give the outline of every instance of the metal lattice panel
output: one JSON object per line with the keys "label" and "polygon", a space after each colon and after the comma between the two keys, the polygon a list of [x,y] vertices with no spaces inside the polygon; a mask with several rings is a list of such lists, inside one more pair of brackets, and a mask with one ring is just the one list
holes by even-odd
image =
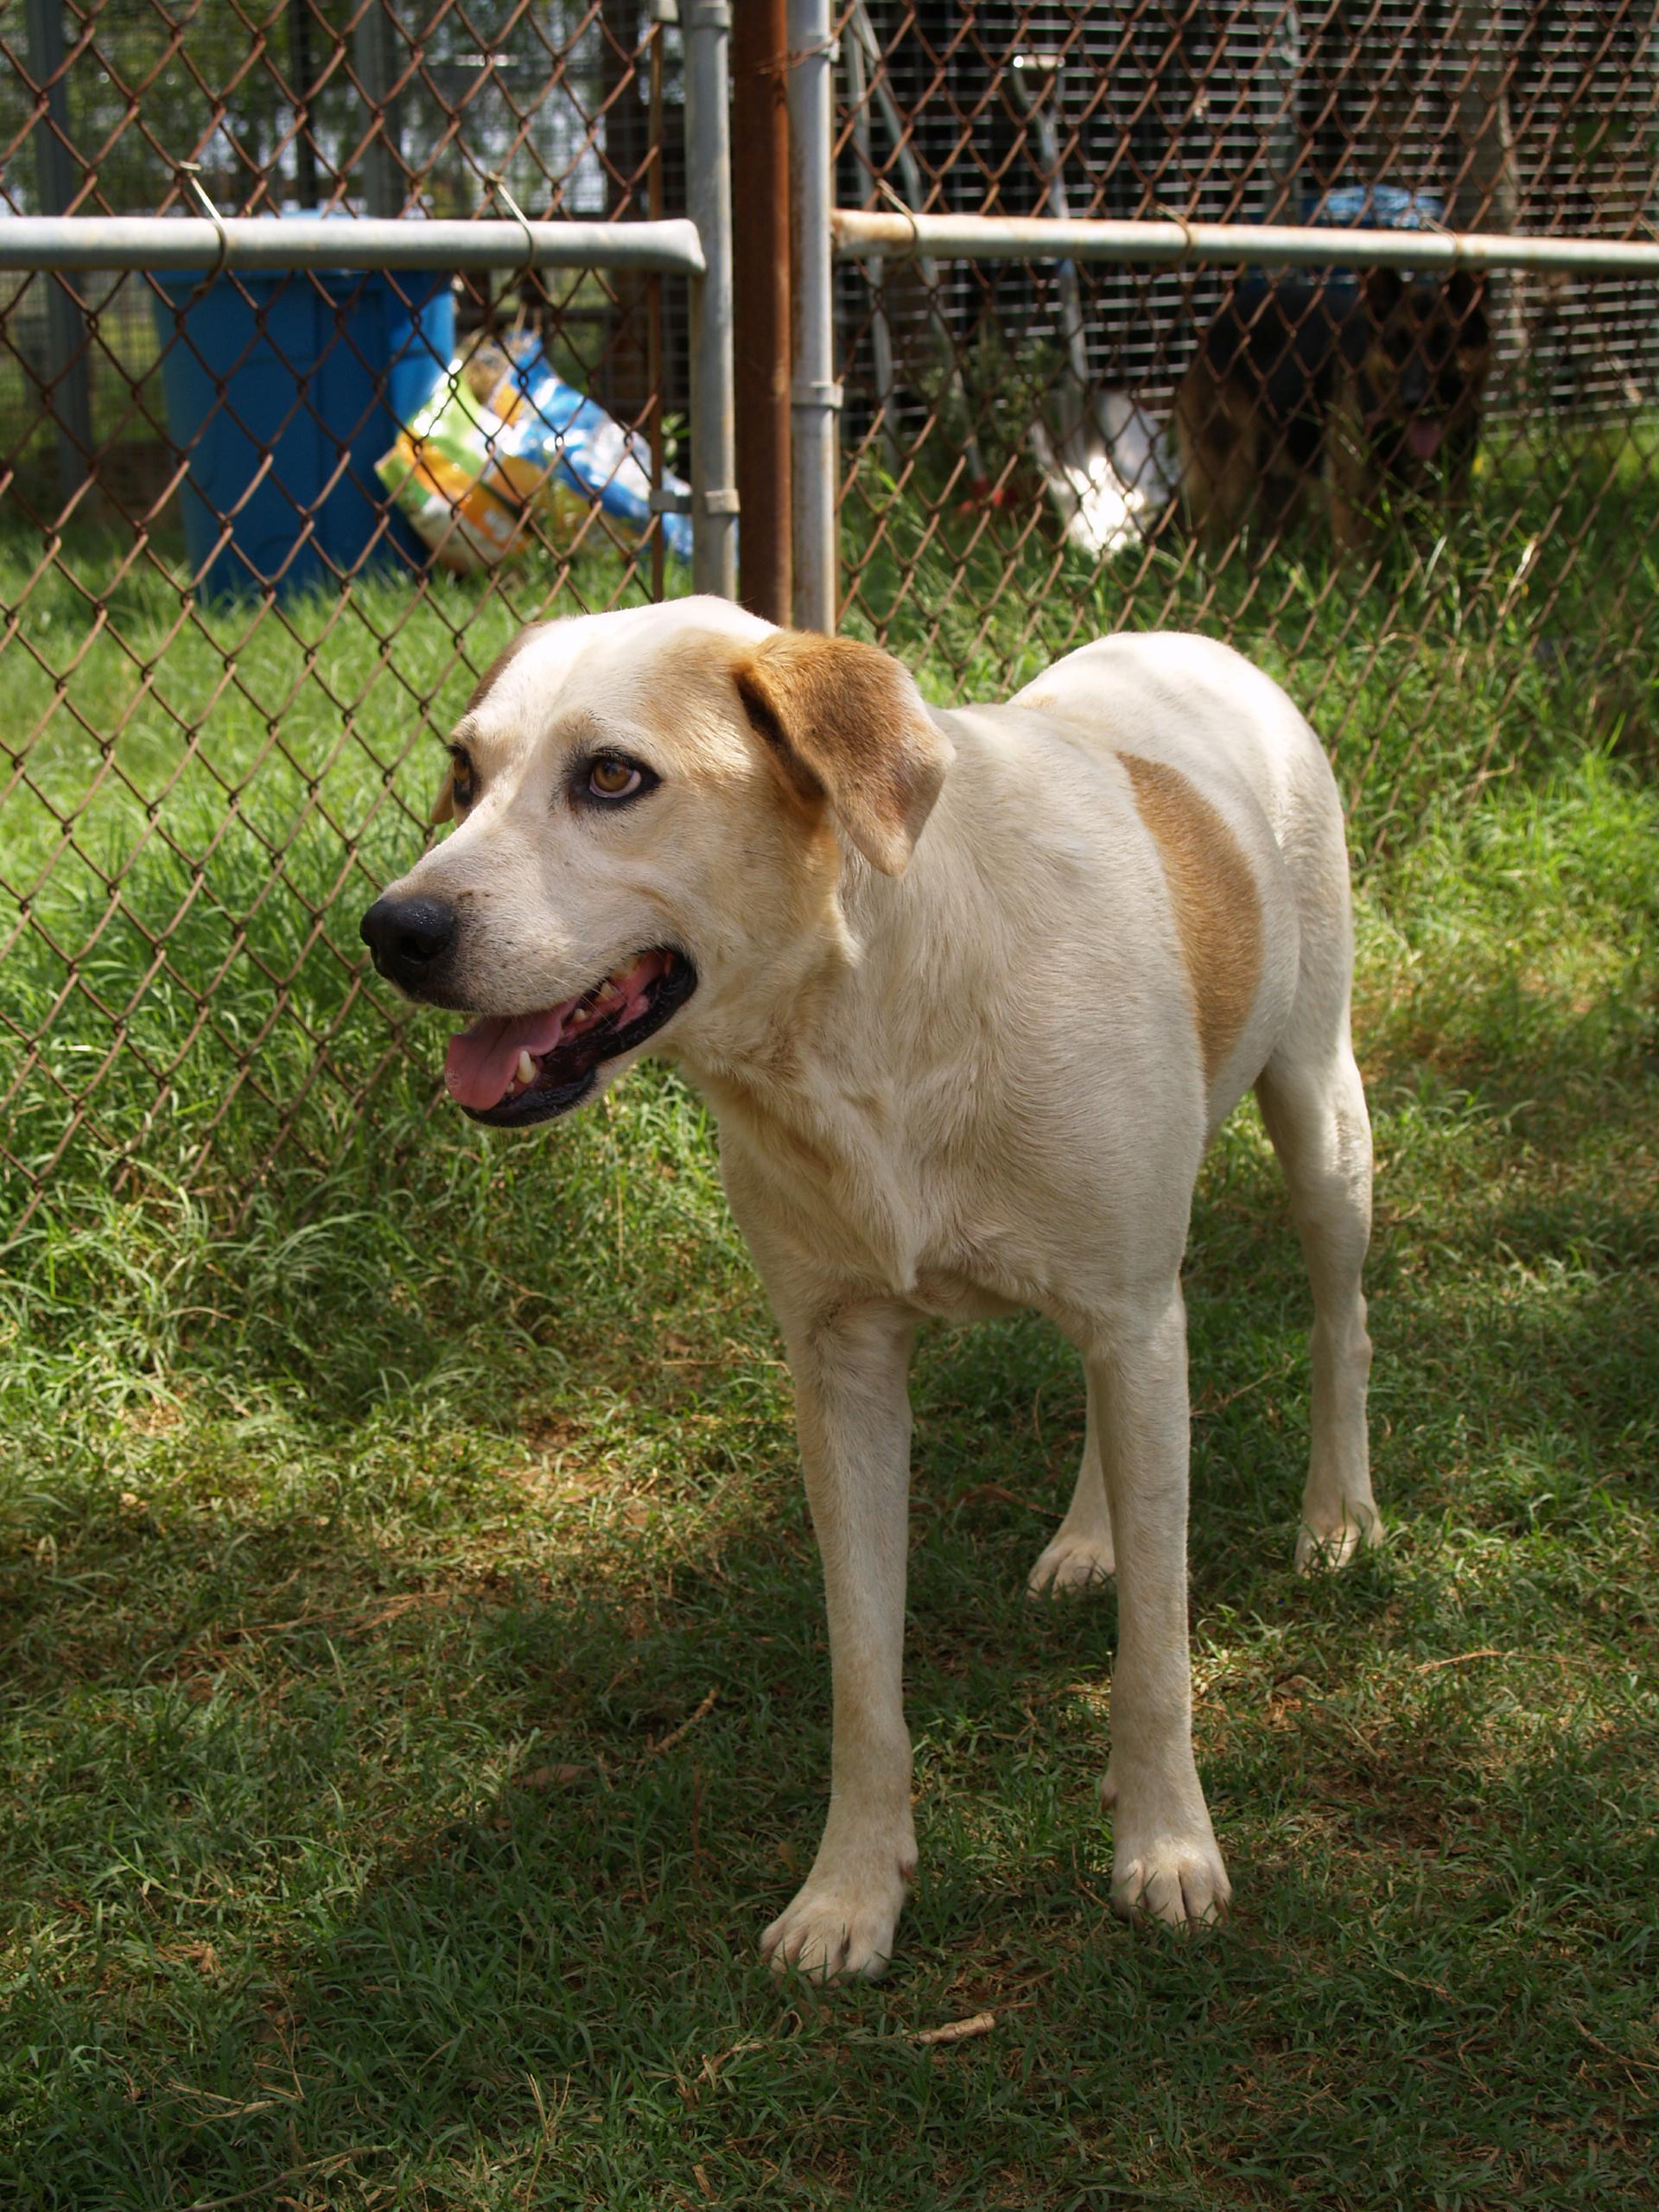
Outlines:
{"label": "metal lattice panel", "polygon": [[[1023,680],[1054,652],[1116,626],[1199,626],[1240,642],[1285,678],[1333,747],[1367,842],[1382,841],[1422,811],[1432,732],[1475,699],[1494,732],[1484,774],[1513,765],[1542,693],[1566,684],[1592,726],[1652,746],[1643,613],[1651,602],[1659,288],[1645,278],[1498,276],[1479,302],[1488,334],[1478,454],[1461,496],[1408,513],[1404,499],[1342,558],[1322,521],[1318,460],[1300,463],[1309,492],[1294,527],[1260,512],[1214,542],[1168,433],[1176,395],[1240,280],[1215,268],[936,262],[917,254],[841,266],[836,297],[844,385],[841,538],[844,619],[871,636],[938,654],[976,690]],[[1344,196],[1447,228],[1649,239],[1656,203],[1656,36],[1652,8],[1523,0],[1372,0],[1362,9],[1265,0],[1129,0],[1110,6],[893,5],[844,10],[836,193],[841,206],[883,211],[1232,221],[1389,220],[1344,212]],[[1118,534],[1080,528],[1056,461],[1084,447],[1109,461],[1112,493],[1140,511]],[[1380,689],[1391,701],[1387,741],[1371,725]],[[1268,440],[1258,473],[1291,461]]]}

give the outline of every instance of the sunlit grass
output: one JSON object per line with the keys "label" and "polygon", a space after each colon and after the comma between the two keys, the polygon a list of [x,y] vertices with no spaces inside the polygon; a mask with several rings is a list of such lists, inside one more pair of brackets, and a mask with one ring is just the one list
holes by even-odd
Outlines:
{"label": "sunlit grass", "polygon": [[[179,1053],[206,974],[226,1039],[187,1051],[137,1179],[113,1188],[106,1163],[156,1097],[136,1051],[117,1055],[96,1096],[100,1136],[71,1149],[0,1275],[0,1523],[9,1581],[0,2169],[25,2207],[820,2205],[1602,2206],[1647,2202],[1656,2043],[1659,1561],[1659,809],[1628,646],[1654,636],[1651,597],[1573,614],[1570,655],[1543,654],[1479,550],[1342,606],[1287,562],[1267,582],[1314,626],[1302,653],[1260,617],[1263,658],[1349,701],[1339,755],[1392,774],[1361,787],[1357,1033],[1377,1129],[1375,1459],[1391,1542],[1342,1579],[1304,1583],[1288,1567],[1306,1440],[1306,1288],[1260,1123],[1241,1114],[1205,1171],[1188,1273],[1195,1419],[1192,1582],[1200,1758],[1239,1897],[1230,1926],[1192,1942],[1122,1931],[1106,1913],[1110,1830],[1097,1811],[1114,1605],[1033,1608],[1020,1593],[1081,1448],[1082,1389],[1071,1353],[1034,1321],[926,1334],[919,1352],[910,1682],[924,1873],[889,1982],[823,2000],[766,1978],[753,1943],[810,1857],[828,1767],[823,1604],[795,1469],[789,1385],[760,1291],[721,1198],[707,1116],[672,1077],[646,1069],[593,1115],[521,1142],[493,1141],[431,1106],[442,1022],[409,1017],[364,1110],[353,1088],[388,1048],[387,1008],[360,994],[355,918],[372,881],[417,847],[432,749],[410,701],[457,702],[512,620],[442,596],[383,648],[390,597],[252,639],[224,692],[226,632],[167,641],[177,601],[147,585],[85,654],[36,766],[48,798],[73,796],[136,690],[116,783],[42,897],[60,938],[92,929],[100,869],[129,861],[123,907],[87,959],[105,1004],[131,995],[143,931],[175,915],[170,969],[132,1006],[131,1037],[153,1063]],[[275,1105],[238,1100],[216,1135],[205,1191],[187,1173],[247,1039]],[[72,999],[44,1047],[66,1077],[107,1047],[108,1026]],[[14,1020],[50,1007],[52,962],[21,946],[0,971]],[[296,1131],[244,1211],[237,1196],[317,1056],[328,1053]],[[292,874],[323,918],[309,949],[265,855],[298,833]],[[7,879],[50,855],[49,824],[3,815]],[[144,801],[177,772],[168,856],[141,837]],[[9,697],[31,723],[51,683],[14,649]],[[86,608],[54,585],[70,649],[33,639],[59,669],[86,639]],[[930,2048],[916,2032],[988,2008],[990,2035]],[[1595,702],[1596,653],[1617,643],[1624,717]],[[291,984],[283,1008],[251,956],[222,969],[230,925]],[[45,1088],[20,1120],[23,1150],[56,1141]],[[209,709],[205,760],[184,759],[181,724]],[[909,636],[936,696],[957,679]]]}

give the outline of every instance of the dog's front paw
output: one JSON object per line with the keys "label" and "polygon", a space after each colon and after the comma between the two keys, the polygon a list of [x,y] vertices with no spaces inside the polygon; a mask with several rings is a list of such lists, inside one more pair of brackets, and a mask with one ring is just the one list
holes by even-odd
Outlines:
{"label": "dog's front paw", "polygon": [[1374,1506],[1350,1504],[1317,1523],[1306,1518],[1299,1532],[1294,1554],[1294,1569],[1304,1574],[1336,1570],[1346,1566],[1360,1549],[1382,1544],[1384,1535],[1382,1522]]}
{"label": "dog's front paw", "polygon": [[1116,1569],[1110,1534],[1100,1537],[1062,1529],[1039,1558],[1027,1580],[1027,1592],[1033,1597],[1073,1595],[1101,1588],[1112,1579]]}
{"label": "dog's front paw", "polygon": [[795,1970],[819,1983],[857,1977],[878,1979],[893,1956],[895,1933],[908,1887],[908,1869],[895,1862],[889,1878],[864,1867],[854,1877],[816,1868],[785,1911],[764,1932],[760,1948],[776,1974]]}
{"label": "dog's front paw", "polygon": [[1212,1834],[1162,1835],[1139,1848],[1119,1851],[1115,1859],[1111,1900],[1113,1910],[1125,1920],[1154,1919],[1175,1926],[1208,1924],[1224,1917],[1231,1902],[1230,1885]]}

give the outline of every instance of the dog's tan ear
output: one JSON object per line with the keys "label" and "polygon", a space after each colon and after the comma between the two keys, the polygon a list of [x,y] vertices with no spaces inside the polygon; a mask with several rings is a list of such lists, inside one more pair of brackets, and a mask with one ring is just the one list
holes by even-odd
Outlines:
{"label": "dog's tan ear", "polygon": [[948,739],[931,722],[912,677],[893,657],[866,643],[815,633],[779,632],[741,659],[733,671],[745,714],[797,790],[810,798],[826,799],[848,841],[877,869],[893,877],[902,874],[942,785],[953,753]]}
{"label": "dog's tan ear", "polygon": [[429,818],[431,825],[435,827],[453,820],[454,817],[454,780],[452,769],[446,767],[443,779],[432,806]]}

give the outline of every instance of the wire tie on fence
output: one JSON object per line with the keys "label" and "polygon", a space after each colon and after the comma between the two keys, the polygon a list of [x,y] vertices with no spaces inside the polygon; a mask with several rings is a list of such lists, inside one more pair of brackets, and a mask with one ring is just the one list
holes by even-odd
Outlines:
{"label": "wire tie on fence", "polygon": [[1179,269],[1188,267],[1197,250],[1197,244],[1192,225],[1185,215],[1161,203],[1156,203],[1155,212],[1158,217],[1178,226],[1183,234],[1182,248],[1173,265]]}
{"label": "wire tie on fence", "polygon": [[525,269],[527,272],[534,268],[535,241],[530,221],[499,172],[492,172],[486,177],[493,198],[497,199],[524,230],[525,243]]}
{"label": "wire tie on fence", "polygon": [[790,49],[785,57],[786,67],[792,69],[821,56],[825,56],[833,63],[840,59],[840,37],[832,33],[830,36],[803,48]]}
{"label": "wire tie on fence", "polygon": [[914,211],[899,194],[886,177],[878,177],[875,181],[879,192],[890,200],[896,210],[905,216],[911,227],[911,251],[919,254],[921,244],[919,231]]}
{"label": "wire tie on fence", "polygon": [[1465,265],[1466,255],[1463,234],[1454,229],[1440,216],[1426,214],[1421,224],[1414,226],[1427,234],[1440,236],[1449,240],[1453,247],[1452,267],[1457,269]]}
{"label": "wire tie on fence", "polygon": [[224,273],[228,263],[229,241],[223,217],[201,181],[200,163],[193,162],[181,162],[175,164],[176,170],[194,194],[206,215],[214,226],[219,241],[219,260],[210,272],[208,281],[212,281]]}

